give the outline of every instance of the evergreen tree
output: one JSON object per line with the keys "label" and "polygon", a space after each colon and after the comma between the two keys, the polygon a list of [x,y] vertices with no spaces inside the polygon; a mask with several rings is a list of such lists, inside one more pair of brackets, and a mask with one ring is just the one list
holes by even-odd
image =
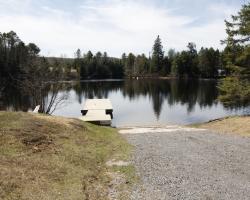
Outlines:
{"label": "evergreen tree", "polygon": [[163,60],[163,67],[161,71],[161,75],[165,76],[170,74],[171,70],[171,62],[172,62],[169,58],[168,56],[165,56]]}
{"label": "evergreen tree", "polygon": [[232,17],[231,21],[225,21],[226,25],[227,39],[221,42],[227,45],[222,55],[224,64],[229,75],[235,75],[232,77],[228,77],[219,83],[220,94],[219,98],[225,105],[230,107],[235,104],[242,105],[250,105],[250,50],[250,2],[242,7],[238,14]]}
{"label": "evergreen tree", "polygon": [[126,53],[123,53],[122,56],[121,61],[124,66],[126,65],[126,62],[127,58]]}
{"label": "evergreen tree", "polygon": [[81,57],[81,50],[79,49],[78,48],[75,54],[75,58],[80,59]]}
{"label": "evergreen tree", "polygon": [[83,72],[83,69],[81,67],[81,51],[82,50],[78,49],[77,50],[75,53],[74,68],[77,69],[78,72],[80,72],[80,74],[84,74],[86,72]]}
{"label": "evergreen tree", "polygon": [[132,76],[133,74],[134,67],[135,63],[135,55],[131,53],[128,54],[126,65],[125,68],[125,75],[128,76]]}
{"label": "evergreen tree", "polygon": [[162,43],[159,35],[158,35],[155,41],[153,46],[153,50],[151,62],[151,73],[158,73],[162,70],[164,54],[163,49]]}
{"label": "evergreen tree", "polygon": [[196,48],[196,44],[192,42],[190,42],[187,47],[188,49],[188,56],[189,56],[188,60],[186,64],[186,70],[185,70],[187,75],[194,77],[198,75],[198,56]]}
{"label": "evergreen tree", "polygon": [[28,52],[30,56],[34,57],[38,56],[38,55],[40,51],[39,47],[35,44],[33,43],[29,43],[27,47],[28,48]]}
{"label": "evergreen tree", "polygon": [[212,78],[216,76],[219,68],[220,62],[220,53],[217,49],[216,51],[212,48],[209,49],[205,48],[206,49],[202,48],[201,49],[198,56],[199,60],[198,58],[199,63],[198,65],[200,73],[201,76],[207,78]]}
{"label": "evergreen tree", "polygon": [[86,59],[89,61],[91,61],[91,60],[93,57],[93,55],[91,51],[88,51],[86,55]]}
{"label": "evergreen tree", "polygon": [[229,73],[242,73],[250,75],[250,44],[249,46],[250,38],[250,3],[249,3],[245,5],[244,5],[238,13],[238,14],[234,16],[233,14],[232,19],[232,21],[225,21],[226,25],[227,39],[221,42],[227,45],[223,56],[227,69]]}
{"label": "evergreen tree", "polygon": [[133,75],[140,76],[141,76],[147,73],[148,72],[149,64],[148,60],[145,55],[146,54],[141,54],[143,55],[139,55],[136,57],[134,69],[135,69]]}
{"label": "evergreen tree", "polygon": [[10,78],[12,77],[17,78],[21,73],[23,67],[32,59],[38,56],[40,49],[33,43],[31,43],[27,45],[23,42],[21,40],[14,31],[11,31],[7,33],[0,33],[0,77]]}

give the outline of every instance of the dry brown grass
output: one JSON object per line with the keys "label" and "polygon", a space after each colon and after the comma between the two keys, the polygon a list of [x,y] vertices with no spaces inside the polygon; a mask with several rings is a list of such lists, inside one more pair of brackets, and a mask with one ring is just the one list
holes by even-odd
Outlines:
{"label": "dry brown grass", "polygon": [[236,134],[244,136],[250,136],[250,118],[249,116],[245,116],[239,117],[241,116],[237,116],[235,117],[231,117],[220,119],[210,122],[207,123],[194,125],[196,127],[208,129],[215,131],[219,133],[230,134]]}
{"label": "dry brown grass", "polygon": [[0,112],[0,199],[20,200],[24,199],[28,200],[53,199],[107,199],[107,195],[110,179],[106,174],[109,169],[105,166],[106,161],[112,158],[126,159],[130,148],[121,136],[117,134],[115,129],[104,127],[99,127],[73,119],[69,119],[24,113]]}

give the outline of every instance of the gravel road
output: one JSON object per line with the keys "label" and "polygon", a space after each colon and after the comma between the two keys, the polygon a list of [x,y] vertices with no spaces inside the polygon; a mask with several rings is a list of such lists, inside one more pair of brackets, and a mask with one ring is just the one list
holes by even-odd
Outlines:
{"label": "gravel road", "polygon": [[131,199],[142,200],[188,199],[193,200],[222,200],[226,199],[235,200],[250,200],[250,138],[238,136],[217,134],[210,131],[194,129],[189,129],[177,127],[167,127],[163,129],[155,128],[146,128],[124,129],[120,131],[135,148],[134,153],[133,162],[136,167],[139,176],[141,180],[133,189],[131,195]]}

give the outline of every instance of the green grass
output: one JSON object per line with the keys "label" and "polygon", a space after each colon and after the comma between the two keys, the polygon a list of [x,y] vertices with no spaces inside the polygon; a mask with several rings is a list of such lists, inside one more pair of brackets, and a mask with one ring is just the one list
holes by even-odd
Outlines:
{"label": "green grass", "polygon": [[107,199],[109,184],[111,180],[107,172],[114,171],[118,171],[125,176],[129,183],[134,180],[134,170],[133,166],[121,167],[118,169],[114,167],[108,168],[105,164],[109,159],[125,160],[129,158],[131,148],[124,139],[117,132],[117,130],[107,127],[101,127],[86,123],[79,120],[41,115],[36,115],[28,113],[0,112],[0,199],[9,199],[13,200],[18,199],[30,199],[34,200],[39,199]]}

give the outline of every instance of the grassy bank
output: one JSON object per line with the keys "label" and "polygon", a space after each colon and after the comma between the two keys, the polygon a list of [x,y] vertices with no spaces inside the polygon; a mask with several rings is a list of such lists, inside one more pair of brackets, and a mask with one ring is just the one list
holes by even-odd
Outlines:
{"label": "grassy bank", "polygon": [[191,126],[199,128],[203,128],[215,131],[219,133],[230,134],[235,134],[245,136],[250,136],[250,116],[235,116],[233,117],[229,117],[220,119],[205,123],[192,125]]}
{"label": "grassy bank", "polygon": [[[115,129],[95,126],[75,119],[70,119],[25,113],[0,112],[0,199],[30,199],[34,200],[47,199],[107,199],[108,193],[110,187],[111,175],[114,169],[106,166],[106,162],[111,159],[124,160],[128,158],[130,149],[131,148]],[[121,167],[126,174],[132,176],[133,169],[129,165],[125,170]],[[131,177],[127,177],[129,182]]]}

